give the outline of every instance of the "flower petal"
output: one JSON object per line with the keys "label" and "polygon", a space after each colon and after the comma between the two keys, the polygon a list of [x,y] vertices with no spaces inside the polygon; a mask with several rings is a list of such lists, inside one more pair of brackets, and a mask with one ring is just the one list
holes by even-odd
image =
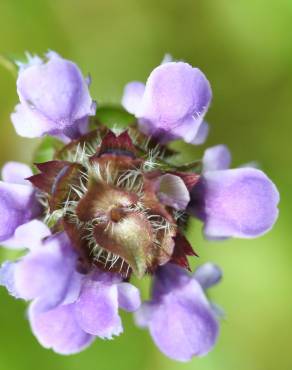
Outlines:
{"label": "flower petal", "polygon": [[36,298],[40,298],[47,303],[47,307],[52,308],[64,300],[70,287],[71,280],[75,272],[76,256],[65,233],[62,233],[52,237],[45,241],[43,246],[32,251],[20,260],[15,267],[15,287],[18,293],[23,299],[30,300]]}
{"label": "flower petal", "polygon": [[2,171],[2,178],[4,182],[18,184],[28,184],[28,183],[25,179],[33,175],[31,168],[27,165],[22,163],[16,162],[8,162],[3,166]]}
{"label": "flower petal", "polygon": [[197,268],[193,276],[200,284],[201,286],[204,290],[216,284],[221,280],[222,276],[222,272],[220,268],[216,265],[212,263],[209,262],[202,265]]}
{"label": "flower petal", "polygon": [[[196,68],[192,68],[189,64],[181,62],[170,62],[161,65],[153,70],[148,79],[146,84],[145,93],[143,97],[141,109],[138,116],[141,130],[157,137],[162,134],[168,133],[170,140],[177,138],[187,138],[186,128],[193,139],[196,134],[198,129],[207,110],[211,99],[211,89],[208,81],[202,72]],[[180,127],[184,131],[180,134]],[[166,141],[165,137],[161,138]]]}
{"label": "flower petal", "polygon": [[198,68],[192,68],[189,64],[181,62],[172,62],[162,64],[153,70],[148,79],[146,85],[145,94],[143,100],[143,116],[149,118],[155,119],[160,118],[164,121],[177,122],[189,115],[200,115],[205,112],[209,104],[211,97],[211,92],[209,83],[203,73]]}
{"label": "flower petal", "polygon": [[157,127],[157,123],[143,118],[138,121],[140,129],[143,132],[147,135],[151,135],[155,137],[160,143],[165,144],[173,140],[181,139],[188,143],[194,143],[195,139],[199,133],[199,130],[202,124],[202,117],[187,116],[187,117],[171,127],[171,129],[168,127]]}
{"label": "flower petal", "polygon": [[210,302],[210,305],[212,309],[213,313],[217,319],[226,319],[226,314],[223,308],[215,303],[214,302]]}
{"label": "flower petal", "polygon": [[84,331],[90,334],[99,336],[100,337],[110,339],[115,335],[119,335],[122,331],[121,319],[118,314],[118,297],[117,286],[114,284],[106,284],[96,281],[88,280],[83,287],[79,298],[75,305],[75,314],[77,322]]}
{"label": "flower petal", "polygon": [[192,140],[193,141],[188,141],[192,144],[197,145],[205,144],[204,143],[206,140],[209,133],[209,126],[207,122],[203,121],[199,127],[197,132],[195,136]]}
{"label": "flower petal", "polygon": [[43,311],[41,302],[36,301],[30,305],[29,312],[29,319],[33,333],[44,348],[50,348],[58,353],[66,355],[77,353],[81,351],[90,345],[94,339],[94,337],[86,333],[79,327],[74,314],[74,304],[65,305],[61,305],[49,311]]}
{"label": "flower petal", "polygon": [[31,219],[34,215],[35,211],[35,205],[36,201],[34,197],[34,193],[32,187],[28,185],[14,184],[7,183],[0,181],[0,243],[12,237],[17,227],[25,223]]}
{"label": "flower petal", "polygon": [[118,291],[118,299],[119,307],[129,312],[133,312],[137,310],[141,304],[140,291],[134,286],[132,284],[124,282],[117,285]]}
{"label": "flower petal", "polygon": [[61,134],[66,128],[66,135],[70,136],[70,132],[69,128],[72,127],[72,131],[75,135],[75,126],[77,121],[89,115],[93,114],[93,103],[88,90],[88,86],[80,71],[76,65],[70,61],[64,59],[55,53],[51,52],[47,54],[48,62],[41,64],[37,63],[20,70],[17,82],[17,89],[21,104],[16,109],[16,113],[12,114],[12,120],[18,133],[23,136],[30,137],[35,137],[40,136],[46,133],[53,134]]}
{"label": "flower petal", "polygon": [[167,294],[163,299],[161,303],[156,305],[156,309],[152,311],[152,316],[149,325],[150,332],[157,346],[164,354],[173,359],[180,361],[188,361],[194,356],[201,356],[209,352],[213,347],[216,341],[218,333],[218,323],[214,316],[211,308],[199,284],[195,280],[191,280],[188,284]]}
{"label": "flower petal", "polygon": [[210,171],[204,174],[205,183],[204,208],[204,213],[203,220],[205,224],[204,230],[206,237],[213,238],[232,237],[252,238],[263,234],[270,230],[277,219],[278,213],[277,207],[279,200],[279,194],[275,186],[272,182],[262,171],[251,168],[239,168],[239,169],[219,171]]}
{"label": "flower petal", "polygon": [[159,182],[158,197],[163,204],[170,206],[178,210],[185,210],[190,200],[190,195],[188,190],[184,182],[180,177],[170,174],[165,174],[159,178]]}
{"label": "flower petal", "polygon": [[24,137],[31,138],[40,137],[46,133],[54,130],[54,123],[45,117],[44,117],[37,112],[32,111],[26,106],[22,104],[17,104],[14,111],[11,115],[11,119],[17,134]]}
{"label": "flower petal", "polygon": [[86,275],[78,273],[77,271],[74,271],[70,278],[70,281],[67,287],[67,291],[65,296],[62,302],[63,305],[68,304],[74,303],[78,300],[81,290],[83,283],[86,278]]}
{"label": "flower petal", "polygon": [[134,314],[135,324],[140,328],[147,328],[149,325],[153,312],[154,309],[155,311],[156,305],[154,304],[151,303],[153,302],[143,302],[141,306],[139,308]]}
{"label": "flower petal", "polygon": [[51,234],[50,230],[44,223],[36,219],[19,226],[15,231],[13,237],[4,242],[5,247],[14,248],[27,248],[31,250],[40,247],[43,239]]}
{"label": "flower petal", "polygon": [[13,262],[6,261],[1,265],[0,270],[0,285],[5,287],[11,296],[14,296],[15,298],[19,298],[19,296],[15,288],[15,281],[14,277],[15,263]]}
{"label": "flower petal", "polygon": [[159,301],[161,296],[165,295],[170,292],[185,285],[189,282],[190,278],[188,272],[184,269],[175,264],[171,263],[167,263],[156,270],[155,274],[155,278],[153,284],[152,295],[155,302]]}
{"label": "flower petal", "polygon": [[229,149],[224,145],[217,145],[206,150],[203,157],[203,171],[205,172],[209,171],[224,170],[229,168],[231,161],[231,155]]}
{"label": "flower petal", "polygon": [[125,87],[122,100],[122,104],[125,109],[130,113],[135,115],[138,114],[145,89],[145,84],[142,83],[137,81],[136,81],[128,83]]}

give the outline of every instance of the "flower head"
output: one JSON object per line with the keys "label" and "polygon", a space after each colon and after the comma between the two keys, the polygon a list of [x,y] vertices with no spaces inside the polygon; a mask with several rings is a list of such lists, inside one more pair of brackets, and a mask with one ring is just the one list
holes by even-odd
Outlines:
{"label": "flower head", "polygon": [[[89,140],[83,144],[79,141],[66,145],[55,160],[37,165],[40,173],[30,177],[29,181],[41,192],[45,212],[51,224],[66,231],[79,254],[79,268],[83,271],[90,271],[92,264],[108,271],[119,272],[126,278],[133,272],[140,278],[147,272],[153,272],[158,266],[171,260],[176,246],[175,237],[178,232],[177,211],[184,211],[190,200],[189,192],[183,180],[179,176],[159,170],[151,159],[146,160],[138,156],[138,144],[134,145],[130,135],[126,131],[117,136],[111,131],[105,131],[103,139],[99,139],[99,132],[93,132],[81,140]],[[193,184],[198,180],[198,176],[193,174]],[[75,156],[75,162],[67,160]],[[79,154],[81,143],[84,147]]]}
{"label": "flower head", "polygon": [[[168,62],[153,70],[146,84],[134,83],[127,86],[123,101],[124,106],[137,117],[137,121],[126,129],[110,129],[96,118],[91,119],[91,131],[84,132],[93,108],[87,85],[76,65],[59,57],[56,53],[48,53],[46,62],[37,57],[30,58],[28,65],[21,65],[17,85],[20,100],[12,119],[18,134],[30,137],[49,135],[57,136],[67,142],[62,147],[58,146],[49,160],[35,164],[35,172],[23,164],[10,162],[4,166],[0,186],[0,242],[8,248],[26,248],[21,258],[13,262],[5,262],[0,269],[0,284],[6,287],[11,295],[29,302],[28,317],[32,331],[42,345],[62,354],[76,353],[90,345],[96,337],[111,339],[123,332],[119,309],[131,312],[139,310],[136,315],[137,324],[148,328],[157,347],[169,357],[179,361],[188,361],[194,356],[201,356],[209,352],[215,344],[219,330],[218,308],[208,300],[205,291],[221,279],[221,270],[213,264],[204,264],[191,275],[188,257],[198,256],[185,236],[186,225],[191,214],[204,221],[204,233],[208,238],[243,237],[254,237],[270,230],[277,217],[278,193],[274,185],[263,172],[252,168],[229,169],[230,155],[225,146],[219,146],[206,150],[203,159],[189,164],[178,164],[174,159],[177,153],[166,145],[168,141],[180,138],[191,143],[203,143],[209,129],[203,119],[211,100],[211,90],[206,77],[198,70],[185,63]],[[142,279],[146,274],[154,278],[151,299],[141,304],[139,290],[129,282],[133,275]]]}

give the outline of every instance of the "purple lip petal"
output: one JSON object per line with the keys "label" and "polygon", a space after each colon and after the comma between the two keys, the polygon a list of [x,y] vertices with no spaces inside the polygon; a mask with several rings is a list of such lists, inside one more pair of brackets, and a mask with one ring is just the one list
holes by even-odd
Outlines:
{"label": "purple lip petal", "polygon": [[[7,247],[16,248],[22,248],[27,246],[22,244],[20,231],[26,229],[20,229],[17,233],[17,239],[15,234],[18,228],[24,225],[32,219],[40,214],[40,206],[35,195],[35,191],[29,182],[24,179],[28,176],[31,176],[32,172],[28,166],[24,164],[16,162],[7,162],[2,169],[2,177],[4,181],[0,181],[0,242]],[[33,235],[34,240],[37,239],[36,235]]]}
{"label": "purple lip petal", "polygon": [[120,318],[118,314],[118,294],[116,284],[110,285],[102,283],[104,282],[93,281],[89,281],[84,284],[81,294],[75,305],[75,313],[76,319],[80,327],[86,332],[90,334],[109,339],[120,334],[123,330]]}
{"label": "purple lip petal", "polygon": [[[66,296],[72,278],[75,271],[76,259],[75,251],[68,245],[69,241],[64,233],[53,237],[46,241],[44,246],[34,249],[16,264],[14,273],[15,279],[15,288],[20,296],[24,299],[29,300],[39,298],[47,302],[48,307],[53,307],[63,301]],[[32,278],[33,271],[33,280]]]}
{"label": "purple lip petal", "polygon": [[31,168],[25,164],[17,162],[8,162],[3,166],[2,171],[2,178],[4,182],[18,184],[22,184],[27,185],[28,183],[25,179],[33,175]]}
{"label": "purple lip petal", "polygon": [[191,140],[193,141],[189,141],[190,143],[196,145],[200,145],[204,144],[206,140],[209,133],[209,126],[207,122],[203,121],[199,127],[197,133],[193,139]]}
{"label": "purple lip petal", "polygon": [[231,155],[229,149],[224,145],[217,145],[206,150],[203,157],[203,171],[205,172],[210,171],[223,170],[228,169],[231,163]]}
{"label": "purple lip petal", "polygon": [[83,331],[78,324],[76,320],[73,304],[66,305],[62,305],[50,310],[43,310],[41,301],[36,301],[31,304],[29,310],[29,318],[32,330],[34,334],[43,347],[51,349],[60,354],[68,355],[80,352],[90,345],[93,341],[94,337]]}
{"label": "purple lip petal", "polygon": [[50,229],[42,222],[38,220],[34,219],[24,224],[19,226],[15,231],[13,237],[5,241],[5,247],[12,248],[27,248],[31,250],[38,248],[41,244],[43,239],[51,234]]}
{"label": "purple lip petal", "polygon": [[141,327],[148,327],[151,335],[156,345],[164,354],[173,359],[184,362],[189,360],[194,356],[201,356],[206,354],[212,349],[216,342],[219,329],[219,325],[212,308],[208,301],[200,284],[189,276],[181,269],[176,266],[171,265],[167,265],[161,268],[156,276],[157,281],[154,285],[153,297],[152,301],[144,303],[135,315],[137,324]]}
{"label": "purple lip petal", "polygon": [[155,312],[156,305],[151,302],[146,302],[145,300],[139,308],[135,313],[134,315],[135,323],[138,327],[143,328],[148,328],[153,312],[153,309]]}
{"label": "purple lip petal", "polygon": [[54,126],[53,122],[46,118],[41,116],[38,112],[33,112],[26,106],[21,104],[17,104],[14,111],[11,115],[11,119],[17,134],[24,137],[31,138],[39,137],[50,131]]}
{"label": "purple lip petal", "polygon": [[141,106],[141,104],[143,96],[145,89],[145,84],[142,83],[137,81],[134,81],[129,83],[125,86],[122,100],[122,104],[127,111],[132,114],[137,115]]}
{"label": "purple lip petal", "polygon": [[29,185],[13,184],[0,181],[0,242],[4,242],[5,240],[10,239],[13,235],[17,227],[29,221],[33,216],[34,210],[33,212],[35,201],[34,196],[34,192],[33,188]]}
{"label": "purple lip petal", "polygon": [[122,283],[118,284],[118,299],[119,307],[129,312],[133,312],[137,310],[140,307],[141,303],[140,293],[138,289],[134,286],[132,284],[126,283]]}
{"label": "purple lip petal", "polygon": [[216,284],[221,280],[222,276],[222,272],[220,268],[216,265],[212,263],[209,262],[202,265],[197,268],[193,276],[200,284],[203,289],[205,290]]}
{"label": "purple lip petal", "polygon": [[203,219],[205,223],[204,232],[207,238],[220,237],[232,237],[252,238],[263,234],[270,230],[278,217],[278,211],[277,207],[279,200],[279,194],[275,186],[272,182],[262,171],[251,168],[238,168],[240,169],[217,171],[212,171],[205,173],[204,178],[205,182],[204,213]]}
{"label": "purple lip petal", "polygon": [[199,285],[194,280],[179,293],[168,296],[162,304],[158,306],[153,315],[149,326],[150,332],[154,341],[161,351],[169,357],[179,361],[188,361],[194,356],[202,356],[209,352],[215,344],[218,334],[218,323],[214,316],[210,307]]}
{"label": "purple lip petal", "polygon": [[168,122],[177,122],[190,115],[195,116],[201,115],[206,109],[209,104],[211,97],[211,93],[209,84],[202,72],[196,68],[192,68],[189,64],[180,62],[170,62],[159,66],[152,72],[147,81],[145,90],[145,94],[143,98],[143,112],[145,117],[155,119],[160,118],[162,124]]}
{"label": "purple lip petal", "polygon": [[10,295],[16,298],[19,298],[19,294],[15,288],[15,282],[14,275],[15,267],[15,263],[13,262],[6,261],[1,265],[0,270],[0,286],[4,286],[6,288]]}

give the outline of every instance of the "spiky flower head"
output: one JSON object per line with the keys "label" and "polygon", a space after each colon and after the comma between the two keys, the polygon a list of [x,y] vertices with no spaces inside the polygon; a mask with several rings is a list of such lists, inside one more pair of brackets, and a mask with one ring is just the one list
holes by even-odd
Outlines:
{"label": "spiky flower head", "polygon": [[[131,82],[125,88],[122,104],[130,114],[131,124],[125,129],[110,128],[102,117],[102,106],[97,111],[89,92],[90,79],[84,79],[77,65],[50,51],[44,59],[30,56],[27,64],[21,63],[17,83],[19,101],[11,118],[17,134],[27,137],[53,136],[41,144],[42,150],[47,151],[45,159],[35,160],[36,174],[25,164],[10,162],[3,167],[0,185],[0,242],[8,248],[27,248],[27,252],[17,261],[4,263],[0,268],[0,285],[4,285],[12,296],[30,301],[28,316],[33,332],[42,345],[62,354],[76,353],[90,345],[96,337],[111,338],[123,332],[119,309],[134,313],[137,324],[148,329],[158,348],[169,357],[181,361],[188,361],[194,356],[202,356],[213,348],[219,332],[219,319],[223,312],[208,300],[205,291],[221,280],[221,269],[211,262],[199,267],[193,275],[189,273],[188,256],[197,255],[184,235],[189,216],[193,216],[203,221],[205,237],[220,240],[231,237],[253,238],[268,231],[277,219],[279,194],[271,180],[260,170],[247,167],[229,169],[231,158],[229,151],[223,144],[207,149],[202,158],[189,164],[176,165],[173,157],[177,154],[167,144],[179,138],[190,144],[202,144],[208,133],[208,124],[204,121],[212,96],[210,84],[202,72],[186,63],[166,61],[151,73],[146,83]],[[148,300],[142,303],[138,289],[129,282],[133,274],[140,278],[147,274],[152,275],[152,292]],[[121,115],[127,114],[123,109],[117,108]]]}
{"label": "spiky flower head", "polygon": [[[40,172],[28,179],[39,191],[39,197],[44,206],[45,220],[53,229],[66,231],[79,255],[78,267],[79,271],[88,272],[95,266],[107,271],[120,273],[123,277],[128,278],[132,272],[140,278],[146,273],[154,273],[157,267],[165,264],[170,261],[188,267],[186,256],[195,254],[182,234],[183,222],[183,212],[189,201],[187,185],[193,187],[200,177],[195,173],[187,175],[176,170],[166,163],[166,149],[132,128],[117,134],[105,127],[99,128],[56,151],[54,160],[36,165]],[[182,192],[175,197],[175,192]]]}

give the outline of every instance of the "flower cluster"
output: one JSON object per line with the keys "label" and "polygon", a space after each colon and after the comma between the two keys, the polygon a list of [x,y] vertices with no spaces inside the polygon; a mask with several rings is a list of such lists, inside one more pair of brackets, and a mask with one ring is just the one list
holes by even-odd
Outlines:
{"label": "flower cluster", "polygon": [[[191,273],[188,256],[197,256],[185,235],[188,218],[194,216],[203,222],[203,231],[206,238],[219,240],[232,237],[251,238],[264,234],[272,227],[277,218],[279,195],[275,186],[261,170],[247,167],[229,169],[231,158],[228,149],[222,144],[206,150],[202,159],[188,164],[176,165],[174,159],[177,153],[166,144],[178,138],[192,144],[203,144],[209,130],[204,118],[210,104],[212,95],[209,82],[200,70],[182,62],[165,62],[153,70],[146,83],[132,82],[125,87],[121,105],[133,116],[133,123],[125,130],[118,127],[110,129],[95,116],[96,106],[89,93],[89,80],[84,78],[76,65],[51,51],[43,58],[29,56],[28,63],[19,63],[17,90],[20,101],[11,117],[16,132],[23,137],[41,137],[49,135],[54,138],[54,153],[47,161],[35,164],[34,172],[25,164],[10,162],[3,166],[0,187],[0,242],[4,247],[24,249],[22,257],[15,261],[7,261],[0,267],[0,283],[15,297],[29,301],[28,317],[32,331],[42,345],[61,354],[72,354],[80,351],[92,343],[95,338],[112,338],[123,332],[119,309],[134,313],[137,325],[148,329],[157,347],[166,355],[178,361],[188,361],[194,356],[203,356],[212,349],[217,339],[222,310],[208,299],[205,291],[221,279],[221,269],[212,263],[203,264]],[[130,283],[133,275],[140,279],[147,275],[152,276],[152,291],[148,301],[142,303],[138,288]]]}

